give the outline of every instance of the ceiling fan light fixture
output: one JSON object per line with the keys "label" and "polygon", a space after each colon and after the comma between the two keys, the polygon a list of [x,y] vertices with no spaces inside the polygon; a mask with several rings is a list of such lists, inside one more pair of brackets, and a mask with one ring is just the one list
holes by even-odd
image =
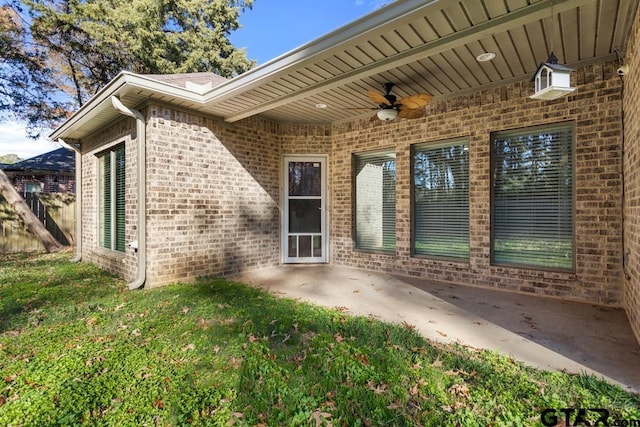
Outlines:
{"label": "ceiling fan light fixture", "polygon": [[397,109],[391,108],[385,108],[380,110],[376,113],[378,118],[383,121],[389,121],[393,120],[397,117],[398,113]]}

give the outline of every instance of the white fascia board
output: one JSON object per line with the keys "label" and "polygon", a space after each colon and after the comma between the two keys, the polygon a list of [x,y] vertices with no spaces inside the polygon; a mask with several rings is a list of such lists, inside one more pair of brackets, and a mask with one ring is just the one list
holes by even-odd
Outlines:
{"label": "white fascia board", "polygon": [[107,107],[112,109],[111,102],[111,97],[116,96],[129,89],[134,88],[148,90],[161,94],[199,103],[202,103],[203,97],[201,93],[168,83],[161,82],[148,77],[135,74],[127,71],[123,71],[97,93],[85,104],[51,134],[50,138],[54,140],[65,137],[65,134],[74,128],[85,123],[92,118],[95,113]]}
{"label": "white fascia board", "polygon": [[297,67],[305,62],[310,61],[322,54],[336,49],[367,33],[386,26],[393,22],[396,23],[401,22],[403,18],[410,20],[416,11],[435,6],[442,8],[459,2],[459,0],[398,0],[392,3],[326,35],[319,38],[248,71],[216,87],[212,90],[204,94],[204,103],[209,104],[223,101],[259,86],[265,82],[287,72],[292,68]]}

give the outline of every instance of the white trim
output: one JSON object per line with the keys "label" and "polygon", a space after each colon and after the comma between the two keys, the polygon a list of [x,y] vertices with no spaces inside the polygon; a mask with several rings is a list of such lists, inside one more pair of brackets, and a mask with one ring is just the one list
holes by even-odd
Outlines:
{"label": "white trim", "polygon": [[[281,233],[281,263],[327,263],[329,259],[329,252],[328,231],[329,227],[328,202],[328,155],[324,154],[311,154],[307,155],[285,154],[282,161],[282,182]],[[289,199],[288,190],[288,162],[293,161],[320,162],[322,180],[321,185],[321,230],[320,234],[322,241],[322,257],[289,257],[287,252],[288,240],[289,235],[288,230],[289,211],[288,206]],[[317,235],[319,233],[309,233]]]}

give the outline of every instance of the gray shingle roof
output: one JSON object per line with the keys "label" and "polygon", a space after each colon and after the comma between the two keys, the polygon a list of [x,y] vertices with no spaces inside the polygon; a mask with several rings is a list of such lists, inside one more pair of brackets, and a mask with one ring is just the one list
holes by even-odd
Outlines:
{"label": "gray shingle roof", "polygon": [[32,173],[37,172],[74,173],[75,169],[75,153],[71,150],[65,148],[62,148],[49,152],[12,164],[6,164],[0,166],[5,172],[28,172]]}

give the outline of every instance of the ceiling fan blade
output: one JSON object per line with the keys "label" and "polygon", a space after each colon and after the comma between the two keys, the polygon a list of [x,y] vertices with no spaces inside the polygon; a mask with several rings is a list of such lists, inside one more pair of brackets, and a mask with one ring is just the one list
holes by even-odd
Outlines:
{"label": "ceiling fan blade", "polygon": [[426,110],[423,108],[401,108],[398,113],[398,117],[408,119],[416,119],[422,117],[426,114]]}
{"label": "ceiling fan blade", "polygon": [[421,94],[417,94],[401,98],[397,103],[400,104],[404,107],[410,109],[416,109],[424,106],[430,102],[432,98],[432,95],[424,93],[419,93]]}
{"label": "ceiling fan blade", "polygon": [[368,98],[378,105],[386,105],[391,106],[392,104],[388,101],[390,100],[386,99],[384,95],[372,90],[368,91],[367,94]]}

